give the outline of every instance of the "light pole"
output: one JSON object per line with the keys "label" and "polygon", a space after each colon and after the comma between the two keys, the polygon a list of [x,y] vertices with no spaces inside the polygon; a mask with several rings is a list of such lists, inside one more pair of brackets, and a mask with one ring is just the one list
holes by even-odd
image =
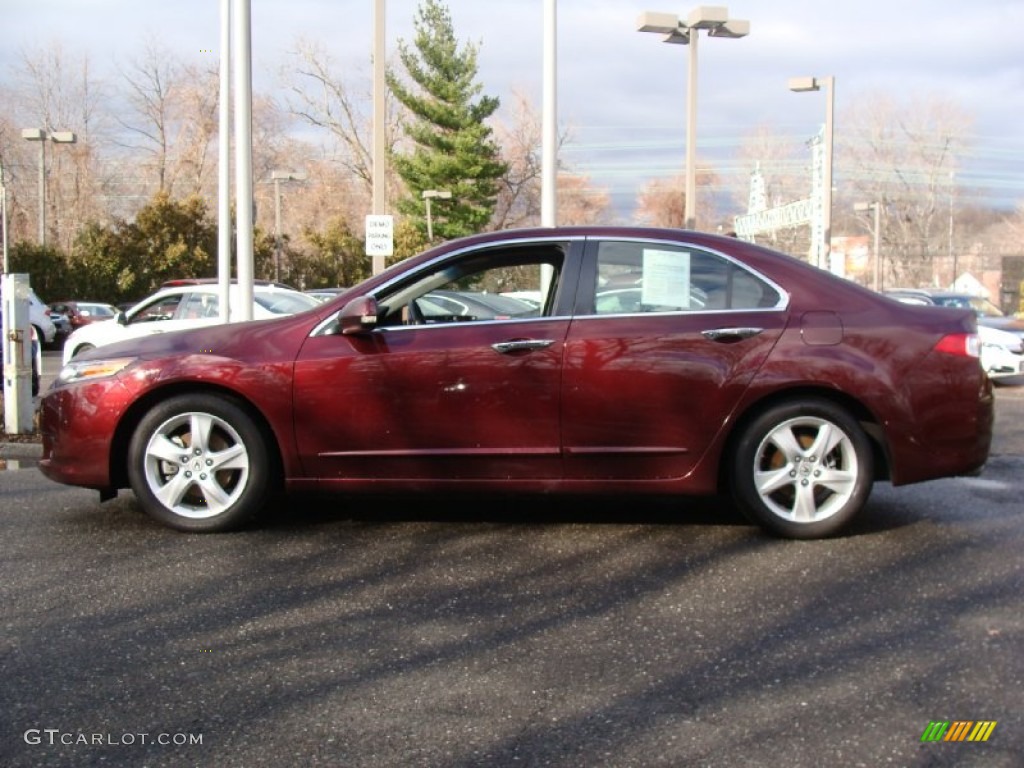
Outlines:
{"label": "light pole", "polygon": [[818,268],[830,267],[832,206],[833,186],[834,122],[834,76],[828,76],[823,78],[809,77],[791,78],[788,83],[789,89],[794,92],[817,91],[824,85],[826,92],[826,115],[824,129],[824,169],[821,194],[822,216],[822,242],[818,244]]}
{"label": "light pole", "polygon": [[882,259],[880,251],[880,221],[881,203],[878,201],[868,203],[864,202],[854,204],[854,211],[860,212],[873,211],[874,215],[873,238],[873,288],[876,292],[881,290],[882,285],[881,272],[881,267]]}
{"label": "light pole", "polygon": [[[387,94],[386,83],[386,23],[385,0],[373,0],[373,30],[372,53],[373,78],[372,115],[372,216],[382,216],[386,214],[387,200],[387,148],[386,125],[387,114],[386,103]],[[380,253],[374,253],[372,257],[372,274],[377,275],[386,268],[386,256]]]}
{"label": "light pole", "polygon": [[275,207],[275,282],[280,282],[280,272],[282,247],[280,197],[280,182],[285,181],[304,181],[308,175],[302,172],[273,170],[270,177],[274,185]]}
{"label": "light pole", "polygon": [[421,195],[425,202],[425,211],[428,239],[428,243],[433,242],[432,214],[431,205],[431,199],[449,199],[453,196],[450,190],[424,190]]}
{"label": "light pole", "polygon": [[727,8],[718,6],[700,6],[690,12],[685,21],[673,14],[653,12],[642,13],[637,20],[638,31],[659,33],[667,35],[662,42],[689,45],[688,83],[687,92],[687,134],[684,226],[688,229],[696,228],[696,115],[697,93],[697,54],[699,31],[705,28],[709,37],[741,38],[749,34],[750,21],[729,19]]}
{"label": "light pole", "polygon": [[950,171],[949,177],[950,181],[949,204],[949,210],[948,245],[949,259],[952,265],[952,280],[951,289],[956,291],[956,282],[958,278],[958,261],[953,244],[954,222],[954,194],[955,172]]}
{"label": "light pole", "polygon": [[6,191],[5,178],[2,160],[0,158],[0,226],[2,226],[2,269],[4,274],[9,273],[8,227],[7,220]]}
{"label": "light pole", "polygon": [[68,131],[48,131],[42,128],[22,129],[22,138],[29,141],[38,141],[40,146],[39,161],[39,178],[38,185],[39,209],[38,238],[40,246],[45,245],[45,213],[46,197],[45,144],[47,140],[57,143],[75,143],[77,138],[75,133]]}

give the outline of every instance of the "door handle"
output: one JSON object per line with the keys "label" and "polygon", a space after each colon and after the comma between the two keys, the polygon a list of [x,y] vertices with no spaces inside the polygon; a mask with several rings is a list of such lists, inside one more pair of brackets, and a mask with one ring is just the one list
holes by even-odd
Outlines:
{"label": "door handle", "polygon": [[514,340],[492,344],[492,349],[501,354],[507,354],[517,352],[531,351],[546,348],[553,344],[555,340],[527,340]]}
{"label": "door handle", "polygon": [[709,340],[724,343],[732,343],[753,337],[763,332],[764,328],[750,327],[734,327],[730,328],[722,328],[706,330],[702,331],[702,335]]}

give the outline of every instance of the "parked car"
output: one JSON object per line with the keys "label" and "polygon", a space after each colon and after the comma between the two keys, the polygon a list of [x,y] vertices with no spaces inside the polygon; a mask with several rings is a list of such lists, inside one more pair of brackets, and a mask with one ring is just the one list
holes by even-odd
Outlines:
{"label": "parked car", "polygon": [[[127,339],[179,330],[208,327],[219,323],[219,288],[214,282],[191,282],[162,289],[125,312],[116,313],[113,322],[91,323],[73,332],[64,345],[63,360],[65,364],[75,356],[92,349]],[[270,318],[304,311],[318,305],[316,300],[300,292],[274,285],[263,284],[254,286],[253,319]],[[231,318],[240,317],[238,287],[232,284],[230,299]]]}
{"label": "parked car", "polygon": [[1008,322],[1016,319],[1006,317],[988,300],[970,295],[920,290],[903,289],[889,291],[885,294],[903,303],[958,307],[974,310],[978,317],[978,333],[981,346],[980,357],[982,367],[991,378],[998,380],[1020,377],[1024,372],[1024,336],[1009,331],[1015,326]]}
{"label": "parked car", "polygon": [[57,331],[55,326],[50,317],[50,309],[38,296],[33,290],[29,289],[29,315],[30,323],[34,328],[41,344],[50,345],[55,343]]}
{"label": "parked car", "polygon": [[950,291],[927,289],[894,289],[885,292],[895,298],[919,298],[938,306],[972,309],[977,315],[979,325],[995,328],[1013,333],[1024,338],[1024,320],[1005,314],[992,302],[984,297]]}
{"label": "parked car", "polygon": [[95,322],[110,320],[116,316],[118,309],[113,305],[101,302],[73,301],[50,302],[51,316],[58,313],[67,317],[71,327],[71,332],[85,325]]}
{"label": "parked car", "polygon": [[[402,491],[482,494],[499,492],[694,496],[731,492],[741,510],[774,534],[809,539],[837,533],[863,509],[875,480],[900,485],[980,471],[988,456],[993,424],[993,386],[980,367],[975,314],[967,310],[902,304],[793,258],[735,238],[671,229],[588,227],[501,231],[450,241],[404,261],[308,312],[270,321],[217,326],[118,343],[82,354],[64,367],[42,404],[43,473],[55,481],[97,489],[104,500],[128,486],[151,517],[182,531],[221,531],[249,522],[281,489],[395,494]],[[476,294],[490,285],[505,290],[538,290],[548,298],[542,311],[513,318],[427,320],[418,306],[440,292]],[[640,301],[628,311],[598,307],[598,295],[628,271],[639,274]]]}
{"label": "parked car", "polygon": [[49,317],[55,328],[54,346],[62,345],[73,330],[70,319],[67,314],[54,308],[54,304],[49,305],[51,311]]}

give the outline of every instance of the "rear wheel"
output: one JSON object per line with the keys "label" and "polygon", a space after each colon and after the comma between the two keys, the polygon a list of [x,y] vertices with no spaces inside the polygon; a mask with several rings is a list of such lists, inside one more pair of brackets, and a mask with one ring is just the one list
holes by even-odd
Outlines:
{"label": "rear wheel", "polygon": [[747,428],[738,442],[733,470],[733,491],[738,504],[750,518],[772,532],[791,538],[809,539],[831,535],[848,523],[867,501],[873,480],[873,458],[869,440],[857,422],[843,409],[828,401],[815,399],[775,406],[757,417]]}
{"label": "rear wheel", "polygon": [[273,485],[272,468],[264,436],[244,409],[228,398],[207,394],[179,396],[157,405],[139,423],[129,446],[129,479],[132,488],[147,514],[167,525],[182,531],[213,532],[236,528],[248,520],[261,508]]}

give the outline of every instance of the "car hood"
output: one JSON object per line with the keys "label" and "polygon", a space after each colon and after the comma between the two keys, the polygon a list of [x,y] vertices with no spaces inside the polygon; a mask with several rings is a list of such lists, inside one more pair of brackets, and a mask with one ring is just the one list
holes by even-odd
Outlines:
{"label": "car hood", "polygon": [[199,328],[175,331],[134,338],[112,343],[81,353],[74,358],[75,362],[120,357],[139,357],[149,359],[184,355],[207,354],[248,361],[279,359],[283,357],[294,358],[305,337],[317,320],[306,313],[297,316],[214,325]]}

